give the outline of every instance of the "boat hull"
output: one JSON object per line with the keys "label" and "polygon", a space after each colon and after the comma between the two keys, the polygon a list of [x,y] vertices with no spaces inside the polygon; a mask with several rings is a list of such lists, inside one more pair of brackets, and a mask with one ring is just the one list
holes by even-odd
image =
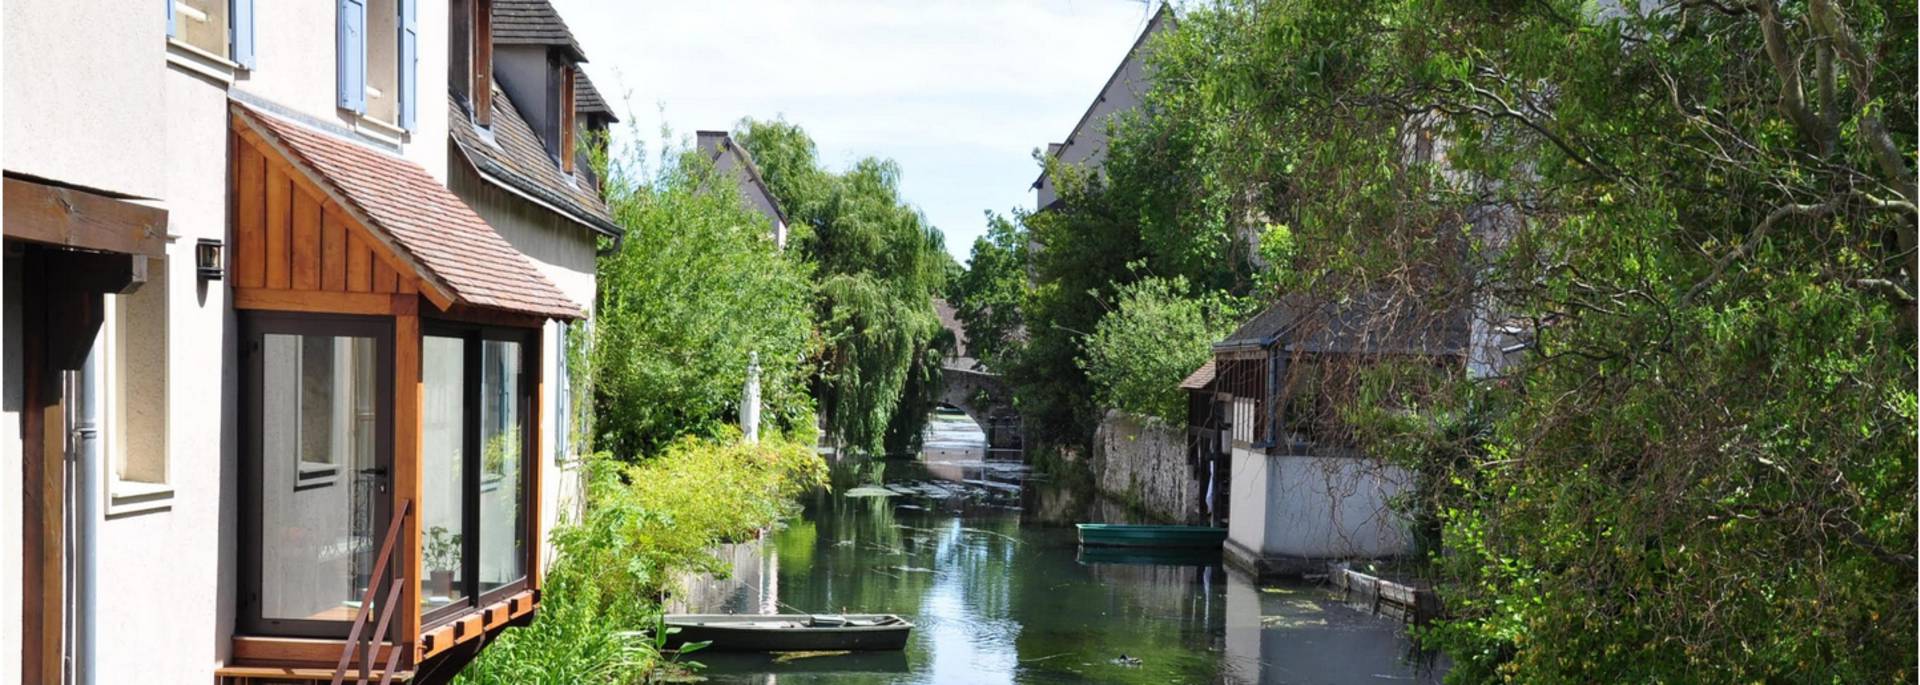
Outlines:
{"label": "boat hull", "polygon": [[1131,525],[1125,524],[1084,524],[1077,524],[1080,543],[1085,546],[1098,547],[1179,548],[1194,549],[1217,549],[1221,546],[1227,534],[1227,529],[1199,526]]}
{"label": "boat hull", "polygon": [[830,626],[808,625],[814,617],[803,615],[668,615],[665,623],[680,630],[669,637],[669,644],[676,645],[692,642],[709,642],[707,649],[727,651],[871,651],[904,649],[913,624],[891,615],[848,615],[843,618],[855,620],[890,619],[894,622],[883,625],[852,625]]}

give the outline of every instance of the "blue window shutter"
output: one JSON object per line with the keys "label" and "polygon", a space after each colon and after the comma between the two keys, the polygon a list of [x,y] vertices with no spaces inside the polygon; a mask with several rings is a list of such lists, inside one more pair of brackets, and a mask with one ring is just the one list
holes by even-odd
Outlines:
{"label": "blue window shutter", "polygon": [[233,61],[244,68],[251,69],[255,67],[254,42],[254,0],[232,0],[230,15]]}
{"label": "blue window shutter", "polygon": [[339,13],[337,20],[337,68],[338,102],[339,107],[361,113],[365,113],[365,0],[338,0]]}
{"label": "blue window shutter", "polygon": [[177,31],[175,13],[174,0],[164,0],[166,7],[167,31],[167,37],[177,37]]}
{"label": "blue window shutter", "polygon": [[415,128],[418,99],[418,63],[417,46],[418,32],[417,28],[418,0],[399,0],[400,20],[398,63],[400,126],[409,131]]}

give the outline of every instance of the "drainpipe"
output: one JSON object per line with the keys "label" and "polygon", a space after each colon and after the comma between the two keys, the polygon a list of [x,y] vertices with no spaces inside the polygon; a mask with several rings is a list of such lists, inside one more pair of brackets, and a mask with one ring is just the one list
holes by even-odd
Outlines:
{"label": "drainpipe", "polygon": [[71,548],[73,573],[72,605],[68,620],[71,640],[71,684],[91,685],[95,682],[93,668],[96,661],[95,631],[97,610],[98,539],[101,504],[104,488],[100,479],[101,455],[100,439],[99,366],[104,342],[96,335],[95,344],[79,370],[69,376],[70,414],[72,418],[68,464],[72,484],[70,529],[74,536]]}

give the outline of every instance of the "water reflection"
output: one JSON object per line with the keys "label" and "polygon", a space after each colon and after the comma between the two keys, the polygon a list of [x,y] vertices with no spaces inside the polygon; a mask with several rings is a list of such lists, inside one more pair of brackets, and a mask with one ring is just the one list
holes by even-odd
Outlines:
{"label": "water reflection", "polygon": [[918,624],[906,652],[780,659],[773,655],[701,653],[713,681],[747,683],[1046,683],[1061,682],[1322,683],[1439,682],[1438,670],[1413,660],[1396,624],[1342,604],[1317,586],[1259,587],[1220,566],[1217,555],[1146,558],[1082,551],[1077,547],[1072,522],[1126,520],[1126,511],[1035,477],[1020,464],[985,460],[984,438],[964,416],[937,416],[919,460],[851,461],[836,465],[830,487],[803,500],[804,516],[757,542],[726,550],[738,569],[733,578],[699,585],[688,597],[688,608],[702,611],[877,612],[902,614]]}

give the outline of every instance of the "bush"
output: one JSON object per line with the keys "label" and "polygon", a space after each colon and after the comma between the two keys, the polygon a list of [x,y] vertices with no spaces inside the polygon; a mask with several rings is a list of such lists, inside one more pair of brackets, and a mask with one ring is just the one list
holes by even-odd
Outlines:
{"label": "bush", "polygon": [[1231,332],[1241,317],[1242,304],[1217,292],[1190,297],[1187,280],[1178,277],[1172,279],[1148,278],[1118,288],[1118,307],[1100,320],[1091,336],[1086,337],[1078,362],[1093,383],[1098,400],[1104,406],[1184,424],[1186,418],[1185,397],[1178,386],[1181,380],[1212,357],[1212,344]]}
{"label": "bush", "polygon": [[718,439],[683,438],[668,445],[659,456],[636,464],[622,464],[603,453],[587,461],[587,509],[583,521],[554,533],[556,559],[546,575],[539,618],[530,626],[508,630],[459,676],[459,682],[477,685],[544,683],[558,685],[637,682],[651,674],[676,668],[637,632],[655,627],[662,600],[682,573],[725,573],[725,564],[707,551],[722,542],[743,539],[790,513],[796,494],[825,481],[826,467],[807,442],[777,434],[758,444],[741,443],[737,432],[724,432]]}

